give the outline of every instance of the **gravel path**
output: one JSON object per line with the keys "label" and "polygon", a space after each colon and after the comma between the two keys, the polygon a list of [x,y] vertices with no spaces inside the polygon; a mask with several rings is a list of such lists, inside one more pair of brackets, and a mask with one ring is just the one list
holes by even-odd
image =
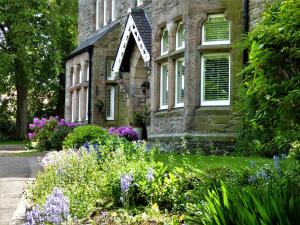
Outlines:
{"label": "gravel path", "polygon": [[38,163],[36,157],[0,157],[0,225],[11,225],[19,223],[12,222],[11,219],[14,215],[21,202],[21,198],[27,181],[32,180],[39,168]]}

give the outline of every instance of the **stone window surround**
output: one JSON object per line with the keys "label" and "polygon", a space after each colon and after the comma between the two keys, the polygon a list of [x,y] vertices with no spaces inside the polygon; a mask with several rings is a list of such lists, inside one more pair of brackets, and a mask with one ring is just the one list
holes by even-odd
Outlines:
{"label": "stone window surround", "polygon": [[[168,64],[168,96],[169,94],[168,103],[168,108],[161,108],[160,103],[158,104],[158,108],[155,109],[155,111],[159,110],[160,111],[168,110],[169,111],[176,108],[183,108],[185,103],[176,105],[176,78],[176,64],[177,60],[182,59],[185,61],[184,52],[185,54],[185,47],[178,49],[176,48],[177,46],[176,40],[178,28],[181,23],[184,25],[185,24],[181,17],[178,19],[170,22],[163,26],[160,26],[160,31],[161,37],[159,38],[160,42],[160,51],[161,49],[161,42],[163,34],[167,29],[169,40],[169,49],[168,53],[161,55],[155,59],[155,63],[157,63],[158,67],[161,68],[161,65]],[[160,77],[161,69],[159,69],[158,72],[158,77]],[[160,87],[160,79],[158,79],[158,87]],[[160,95],[161,91],[156,92]]]}
{"label": "stone window surround", "polygon": [[70,81],[72,82],[67,89],[70,94],[71,104],[71,112],[70,110],[71,118],[71,122],[84,122],[88,120],[88,90],[89,70],[88,63],[86,60],[85,62],[81,62],[72,66],[70,71],[71,71],[70,75],[71,77]]}
{"label": "stone window surround", "polygon": [[[211,12],[206,14],[205,18],[201,21],[200,26],[200,33],[199,38],[198,49],[200,56],[200,62],[199,60],[200,68],[200,92],[199,107],[206,107],[204,108],[211,107],[230,107],[231,103],[231,89],[232,81],[231,83],[232,76],[232,72],[231,53],[232,47],[231,42],[232,44],[231,38],[232,26],[230,21],[227,17],[227,13],[226,12],[214,11],[216,12]],[[202,103],[203,96],[202,95],[203,91],[202,86],[202,74],[203,68],[202,61],[203,55],[207,55],[209,54],[222,54],[226,55],[226,53],[229,57],[229,104],[217,104],[207,105]],[[229,41],[220,42],[206,43],[202,40],[204,40],[204,26],[210,17],[215,17],[215,16],[219,17],[221,16],[225,18],[229,23]]]}
{"label": "stone window surround", "polygon": [[98,30],[113,21],[116,20],[117,14],[117,0],[96,0],[95,3],[96,16],[95,17],[96,22],[95,23],[95,30]]}

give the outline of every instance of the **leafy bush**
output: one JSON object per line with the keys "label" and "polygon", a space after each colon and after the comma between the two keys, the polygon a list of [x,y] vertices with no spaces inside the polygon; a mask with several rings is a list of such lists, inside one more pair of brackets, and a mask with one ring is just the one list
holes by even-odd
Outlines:
{"label": "leafy bush", "polygon": [[267,8],[263,15],[262,21],[249,33],[248,40],[248,47],[250,47],[250,60],[249,64],[242,73],[244,77],[244,87],[241,99],[241,105],[243,116],[243,131],[241,132],[239,144],[241,150],[247,153],[251,152],[259,155],[270,156],[287,152],[294,141],[299,140],[300,128],[300,110],[299,106],[300,98],[300,75],[299,70],[300,52],[299,48],[300,36],[299,30],[300,24],[297,0],[277,0]]}
{"label": "leafy bush", "polygon": [[33,123],[29,125],[29,129],[33,132],[29,132],[28,135],[29,139],[33,142],[37,142],[37,143],[34,148],[40,151],[61,150],[62,148],[62,143],[65,138],[73,129],[73,128],[77,126],[77,124],[73,123],[66,123],[64,120],[57,117],[50,117],[49,119],[45,118],[40,119],[38,118],[34,118]]}
{"label": "leafy bush", "polygon": [[70,214],[79,218],[82,218],[95,209],[97,201],[101,195],[100,186],[101,188],[101,171],[99,170],[99,166],[96,155],[96,151],[91,151],[80,150],[76,151],[71,151],[51,152],[43,159],[42,164],[44,168],[44,172],[39,172],[34,184],[27,190],[28,197],[33,203],[40,205],[44,205],[46,201],[46,197],[52,192],[53,188],[57,187],[63,190],[64,194],[70,201]]}
{"label": "leafy bush", "polygon": [[68,135],[63,143],[64,148],[77,148],[81,147],[85,143],[87,142],[91,144],[99,143],[97,142],[105,143],[106,140],[110,138],[110,137],[107,131],[106,131],[100,127],[93,125],[83,125],[85,126],[81,126],[77,127]]}

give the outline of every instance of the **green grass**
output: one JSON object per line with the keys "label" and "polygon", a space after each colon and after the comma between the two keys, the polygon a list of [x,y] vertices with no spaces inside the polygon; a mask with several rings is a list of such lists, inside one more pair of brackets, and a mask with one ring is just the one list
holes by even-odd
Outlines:
{"label": "green grass", "polygon": [[223,167],[234,170],[238,170],[251,165],[250,164],[251,160],[255,162],[259,166],[269,163],[272,163],[272,159],[256,157],[241,157],[219,156],[206,156],[188,155],[184,155],[168,153],[164,153],[156,155],[156,160],[161,161],[167,164],[172,167],[181,167],[185,164],[188,164],[194,168],[200,170],[205,171],[211,169]]}
{"label": "green grass", "polygon": [[3,141],[0,141],[0,145],[24,145],[28,142],[25,140],[7,140]]}
{"label": "green grass", "polygon": [[43,156],[44,152],[37,151],[33,150],[28,150],[30,151],[13,152],[4,152],[6,153],[0,152],[0,157],[34,157]]}

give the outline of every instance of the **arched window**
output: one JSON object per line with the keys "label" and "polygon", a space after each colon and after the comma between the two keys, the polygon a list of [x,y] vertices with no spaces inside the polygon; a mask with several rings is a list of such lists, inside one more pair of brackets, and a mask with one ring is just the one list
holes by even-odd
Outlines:
{"label": "arched window", "polygon": [[136,5],[137,7],[143,4],[143,0],[137,0]]}
{"label": "arched window", "polygon": [[216,14],[218,15],[210,15],[208,18],[207,22],[203,25],[202,36],[202,44],[204,45],[225,44],[230,44],[230,26],[229,22],[225,19],[224,15]]}
{"label": "arched window", "polygon": [[162,36],[161,41],[161,55],[167,54],[169,51],[169,44],[168,35],[168,31],[165,29]]}
{"label": "arched window", "polygon": [[185,47],[185,30],[184,25],[181,21],[178,25],[178,27],[176,33],[176,49],[181,49]]}

